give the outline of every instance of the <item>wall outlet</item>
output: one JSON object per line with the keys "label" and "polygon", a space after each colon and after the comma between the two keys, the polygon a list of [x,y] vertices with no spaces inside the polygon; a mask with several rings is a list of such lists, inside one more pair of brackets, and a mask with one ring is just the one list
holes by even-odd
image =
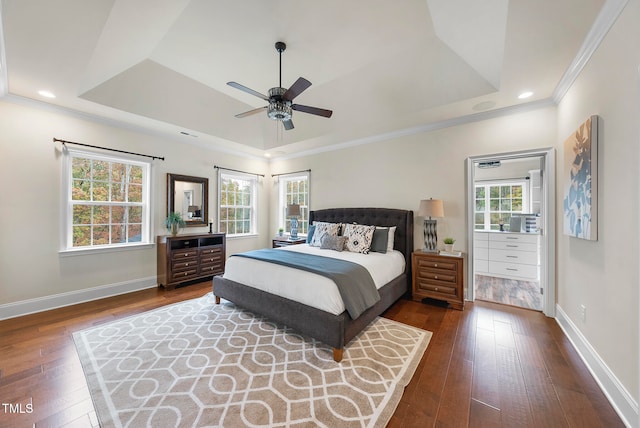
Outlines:
{"label": "wall outlet", "polygon": [[580,316],[583,323],[586,322],[586,306],[582,304],[581,306],[580,304]]}

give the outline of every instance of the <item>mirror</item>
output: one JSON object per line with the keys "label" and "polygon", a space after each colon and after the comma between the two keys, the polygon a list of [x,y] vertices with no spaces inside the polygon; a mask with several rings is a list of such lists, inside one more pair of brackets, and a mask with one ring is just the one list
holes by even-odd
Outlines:
{"label": "mirror", "polygon": [[167,215],[171,212],[177,212],[181,213],[187,227],[195,227],[208,226],[208,178],[196,177],[167,173],[168,202],[167,207]]}

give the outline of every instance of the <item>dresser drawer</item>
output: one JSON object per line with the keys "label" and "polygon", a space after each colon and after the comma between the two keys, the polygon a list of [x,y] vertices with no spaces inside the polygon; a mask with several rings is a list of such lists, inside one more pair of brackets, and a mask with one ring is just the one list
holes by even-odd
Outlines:
{"label": "dresser drawer", "polygon": [[187,259],[181,259],[172,262],[172,270],[175,271],[183,271],[191,269],[197,269],[197,264],[198,266],[197,259],[194,257]]}
{"label": "dresser drawer", "polygon": [[520,251],[526,251],[536,253],[538,248],[537,244],[533,243],[520,242],[514,241],[489,241],[489,247],[492,255],[494,250]]}
{"label": "dresser drawer", "polygon": [[489,260],[489,249],[487,248],[475,248],[474,251],[474,259],[477,263],[478,260]]}
{"label": "dresser drawer", "polygon": [[203,275],[212,275],[223,272],[222,264],[220,263],[215,263],[217,264],[201,265],[200,268],[200,274]]}
{"label": "dresser drawer", "polygon": [[508,263],[514,263],[532,265],[538,265],[538,256],[537,252],[520,251],[516,251],[493,249],[491,252],[491,261],[503,262]]}
{"label": "dresser drawer", "polygon": [[189,280],[189,279],[197,277],[198,272],[197,267],[198,266],[194,265],[193,266],[185,270],[179,271],[173,271],[171,277],[171,282]]}
{"label": "dresser drawer", "polygon": [[474,264],[475,272],[482,273],[487,273],[489,270],[489,264],[488,260],[482,260],[474,259]]}
{"label": "dresser drawer", "polygon": [[202,248],[200,251],[200,255],[206,255],[217,254],[221,255],[222,254],[222,250],[221,247],[211,247],[207,248]]}
{"label": "dresser drawer", "polygon": [[489,273],[493,274],[510,276],[538,280],[538,266],[534,265],[530,265],[511,263],[489,261]]}
{"label": "dresser drawer", "polygon": [[174,262],[175,261],[179,259],[192,258],[197,256],[198,252],[197,248],[192,248],[190,249],[174,250],[171,254],[171,258]]}
{"label": "dresser drawer", "polygon": [[537,244],[539,235],[535,234],[529,234],[507,233],[491,233],[489,237],[489,241],[497,242],[526,243]]}

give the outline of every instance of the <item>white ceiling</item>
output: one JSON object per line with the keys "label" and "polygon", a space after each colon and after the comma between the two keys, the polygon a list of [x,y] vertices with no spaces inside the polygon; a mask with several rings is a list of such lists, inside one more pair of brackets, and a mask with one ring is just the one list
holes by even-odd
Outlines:
{"label": "white ceiling", "polygon": [[[1,0],[8,94],[36,99],[81,112],[164,133],[192,142],[196,141],[256,155],[271,152],[277,156],[322,149],[342,143],[468,116],[489,109],[503,109],[519,104],[549,99],[578,53],[606,0],[403,0],[394,2],[378,0],[326,0],[313,2],[294,0]],[[294,102],[329,109],[334,112],[330,119],[293,111],[295,129],[288,131],[262,113],[237,120],[234,115],[267,104],[262,100],[225,84],[233,80],[264,94],[278,83],[278,54],[273,45],[280,40],[288,45],[282,56],[282,85],[288,88],[300,75],[313,83]],[[56,99],[43,99],[36,93],[43,88],[56,94]],[[517,95],[526,89],[535,92],[527,101],[518,100]]]}

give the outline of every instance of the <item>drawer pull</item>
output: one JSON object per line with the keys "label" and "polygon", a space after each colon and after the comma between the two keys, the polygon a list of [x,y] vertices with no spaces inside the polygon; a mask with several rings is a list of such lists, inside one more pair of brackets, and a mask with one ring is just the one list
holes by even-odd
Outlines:
{"label": "drawer pull", "polygon": [[506,247],[513,248],[518,248],[518,245],[506,245]]}
{"label": "drawer pull", "polygon": [[438,287],[435,287],[434,290],[437,291],[439,290]]}
{"label": "drawer pull", "polygon": [[438,264],[436,263],[435,262],[434,267],[438,267]]}
{"label": "drawer pull", "polygon": [[438,279],[438,276],[437,275],[433,278]]}
{"label": "drawer pull", "polygon": [[185,271],[184,276],[187,276],[188,274],[188,272],[186,272]]}
{"label": "drawer pull", "polygon": [[184,254],[185,257],[188,257],[190,255],[188,254]]}
{"label": "drawer pull", "polygon": [[519,238],[515,237],[511,237],[507,236],[506,239],[516,240]]}
{"label": "drawer pull", "polygon": [[508,258],[512,258],[517,259],[518,257],[519,256],[510,255],[505,256]]}
{"label": "drawer pull", "polygon": [[185,267],[188,267],[189,265],[189,263],[185,263]]}
{"label": "drawer pull", "polygon": [[507,268],[505,269],[511,271],[516,271],[517,273],[518,269],[512,268]]}

